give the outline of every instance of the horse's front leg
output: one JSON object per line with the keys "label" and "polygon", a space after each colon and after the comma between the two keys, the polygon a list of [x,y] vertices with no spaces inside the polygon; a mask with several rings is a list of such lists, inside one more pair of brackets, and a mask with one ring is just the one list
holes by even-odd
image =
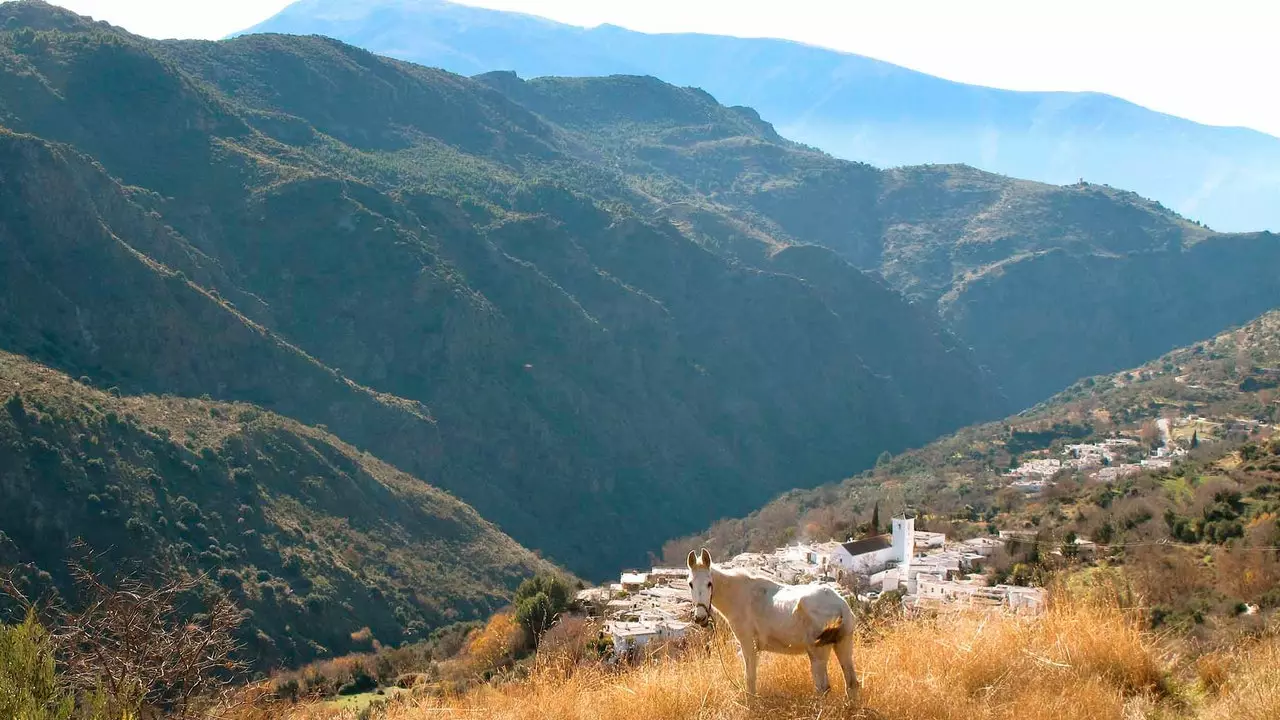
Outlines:
{"label": "horse's front leg", "polygon": [[814,685],[818,694],[823,695],[827,693],[830,687],[828,671],[828,662],[831,655],[831,648],[827,645],[820,645],[809,650],[808,654],[811,664],[811,669]]}
{"label": "horse's front leg", "polygon": [[747,694],[752,696],[756,695],[756,677],[758,662],[758,654],[754,638],[745,638],[736,634],[739,646],[739,653],[743,661],[746,690]]}

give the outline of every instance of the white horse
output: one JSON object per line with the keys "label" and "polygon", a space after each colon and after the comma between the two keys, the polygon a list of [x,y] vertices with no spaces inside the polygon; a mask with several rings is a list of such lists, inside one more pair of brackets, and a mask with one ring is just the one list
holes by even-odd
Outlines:
{"label": "white horse", "polygon": [[815,689],[825,694],[830,688],[827,666],[833,646],[841,667],[848,697],[856,696],[858,688],[853,657],[854,616],[848,603],[829,587],[815,585],[787,586],[742,570],[716,568],[706,547],[698,553],[690,552],[687,559],[690,587],[694,603],[694,620],[700,625],[707,625],[712,608],[725,620],[738,641],[748,694],[755,695],[758,652],[809,655]]}

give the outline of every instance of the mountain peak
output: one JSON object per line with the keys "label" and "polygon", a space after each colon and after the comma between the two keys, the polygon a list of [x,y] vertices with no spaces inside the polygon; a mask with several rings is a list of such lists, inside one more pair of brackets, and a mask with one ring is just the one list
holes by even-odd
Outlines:
{"label": "mountain peak", "polygon": [[789,41],[691,33],[647,34],[608,24],[586,29],[520,14],[450,4],[382,3],[359,17],[314,11],[314,0],[296,4],[254,30],[328,34],[379,53],[468,75],[512,69],[522,77],[563,76],[651,75],[679,87],[700,87],[728,105],[752,107],[786,137],[843,158],[887,168],[936,162],[963,163],[996,173],[1062,185],[1084,179],[1132,190],[1216,228],[1238,231],[1280,227],[1280,180],[1272,170],[1280,164],[1280,138],[1205,125],[1166,115],[1099,93],[1009,91],[948,81],[873,59]]}
{"label": "mountain peak", "polygon": [[25,28],[37,31],[48,30],[71,31],[82,31],[94,28],[117,30],[107,22],[97,22],[89,17],[79,15],[62,7],[40,0],[14,0],[0,4],[0,29],[10,31]]}

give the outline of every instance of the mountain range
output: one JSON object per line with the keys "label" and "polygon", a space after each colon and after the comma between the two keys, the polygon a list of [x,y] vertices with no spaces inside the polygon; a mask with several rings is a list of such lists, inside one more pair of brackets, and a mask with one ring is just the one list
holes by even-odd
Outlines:
{"label": "mountain range", "polygon": [[507,69],[526,77],[553,76],[652,75],[674,84],[700,87],[725,103],[751,106],[785,136],[843,157],[885,167],[930,163],[962,163],[1003,174],[1062,185],[1082,179],[1134,190],[1219,230],[1280,230],[1280,138],[1242,128],[1206,126],[1099,93],[1010,91],[953,82],[862,56],[775,39],[751,39],[699,34],[646,34],[608,25],[585,29],[523,14],[471,7],[438,0],[300,0],[273,17],[245,31],[327,35],[385,55],[468,75]]}
{"label": "mountain range", "polygon": [[746,511],[781,489],[868,464],[886,447],[907,447],[1003,406],[995,384],[936,318],[824,249],[809,249],[843,284],[829,293],[788,273],[735,263],[656,220],[624,176],[585,159],[593,150],[481,82],[381,58],[328,39],[257,36],[221,43],[145,41],[40,3],[12,3],[0,47],[0,149],[6,171],[1,186],[0,347],[125,394],[168,394],[253,403],[309,425],[323,425],[345,441],[459,497],[516,539],[583,574],[607,574],[673,534],[732,510]]}
{"label": "mountain range", "polygon": [[[1280,238],[1268,233],[1218,234],[1132,193],[1086,183],[1060,188],[947,164],[880,171],[787,140],[751,108],[723,106],[705,92],[638,76],[524,80],[503,71],[470,78],[387,58],[330,38],[259,34],[216,42],[148,40],[37,1],[0,4],[0,347],[16,378],[0,390],[12,423],[0,482],[15,502],[58,480],[10,539],[3,562],[48,565],[57,557],[49,545],[91,528],[107,543],[136,537],[132,556],[199,568],[209,551],[255,597],[245,578],[303,567],[326,579],[309,620],[263,625],[270,646],[293,658],[343,646],[365,606],[387,619],[375,635],[448,622],[440,608],[489,608],[518,575],[545,566],[529,549],[585,577],[603,577],[717,518],[745,514],[782,491],[832,480],[972,422],[1003,416],[1086,376],[1133,365],[1280,305]],[[246,498],[289,511],[249,528],[272,537],[269,553],[251,555],[226,527]],[[28,376],[57,377],[49,400],[28,396]],[[164,518],[189,530],[147,532]],[[143,414],[113,436],[128,407]],[[129,500],[99,513],[104,493]]]}

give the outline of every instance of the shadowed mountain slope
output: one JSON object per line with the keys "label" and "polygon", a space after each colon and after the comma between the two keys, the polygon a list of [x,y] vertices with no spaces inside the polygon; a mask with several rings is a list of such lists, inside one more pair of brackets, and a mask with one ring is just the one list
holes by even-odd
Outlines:
{"label": "shadowed mountain slope", "polygon": [[943,321],[993,373],[1016,408],[1032,404],[1083,376],[1118,370],[1250,319],[1280,303],[1280,237],[1270,233],[1217,234],[1133,193],[1093,184],[1053,186],[994,175],[964,166],[918,166],[885,171],[842,161],[782,139],[749,108],[724,108],[700,90],[675,88],[650,78],[546,78],[523,81],[509,73],[490,73],[479,78],[574,134],[580,142],[627,174],[636,191],[659,200],[656,210],[716,251],[765,268],[778,248],[811,242],[829,248],[857,267],[876,273],[913,300],[936,307]]}
{"label": "shadowed mountain slope", "polygon": [[456,621],[480,618],[505,603],[518,581],[547,566],[463,503],[322,432],[247,405],[157,396],[123,396],[94,389],[48,368],[5,352],[0,357],[0,564],[20,567],[19,578],[35,583],[30,592],[66,584],[65,563],[77,538],[103,554],[97,561],[100,572],[131,571],[135,565],[173,577],[201,573],[250,612],[241,631],[246,654],[259,667],[297,664],[321,656],[360,648],[352,636],[366,627],[384,644],[422,638],[428,630]]}

